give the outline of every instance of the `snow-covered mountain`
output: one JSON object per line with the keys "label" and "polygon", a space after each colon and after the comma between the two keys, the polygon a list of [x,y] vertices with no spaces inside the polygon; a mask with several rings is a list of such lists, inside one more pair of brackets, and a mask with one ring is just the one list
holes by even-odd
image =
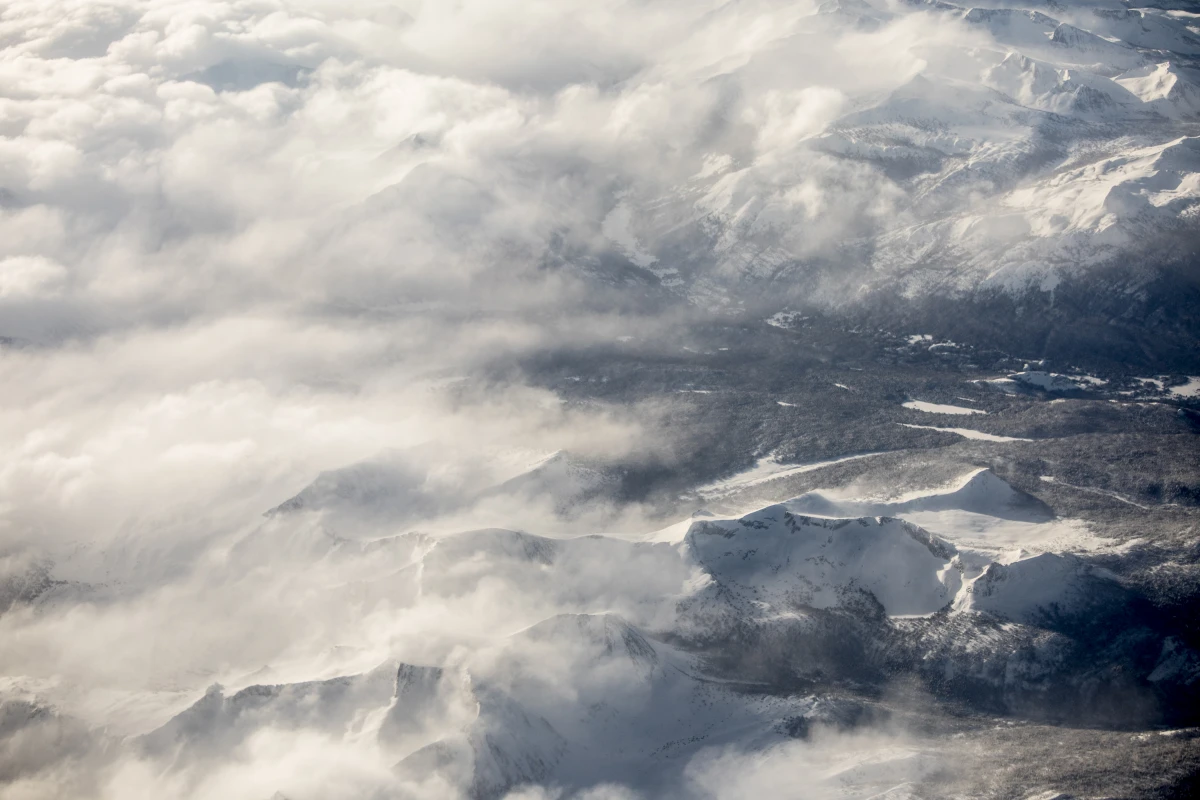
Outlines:
{"label": "snow-covered mountain", "polygon": [[1046,800],[1195,797],[1200,776],[1200,6],[1180,0],[469,0],[15,0],[0,7],[0,730],[0,800],[741,800]]}
{"label": "snow-covered mountain", "polygon": [[[890,85],[817,99],[795,96],[777,112],[796,114],[777,138],[761,132],[750,149],[712,150],[688,182],[644,196],[626,192],[605,222],[605,232],[615,246],[667,288],[704,307],[769,309],[825,307],[870,309],[874,319],[938,327],[967,340],[1034,327],[1042,338],[1048,328],[1105,316],[1118,325],[1151,326],[1154,336],[1190,342],[1195,326],[1152,319],[1190,314],[1195,305],[1195,249],[1200,201],[1200,38],[1190,17],[1156,9],[1129,9],[1116,3],[998,3],[972,7],[943,2],[865,3],[824,5],[816,15],[803,18],[751,62],[713,73],[730,97],[724,119],[731,132],[750,110],[748,89],[796,62],[807,38],[844,23],[847,12],[868,29],[937,27],[943,37],[913,46],[922,59],[919,69]],[[976,329],[954,324],[929,304],[951,298],[974,308]],[[1017,319],[1012,307],[1047,307],[1049,319]],[[1120,319],[1129,299],[1145,306],[1140,321]]]}
{"label": "snow-covered mountain", "polygon": [[[479,602],[503,598],[504,615],[423,665],[387,660],[371,670],[274,685],[255,682],[269,667],[241,679],[242,689],[212,685],[187,709],[128,743],[145,760],[182,775],[233,758],[270,736],[318,735],[391,770],[377,790],[402,792],[401,786],[434,785],[466,797],[493,798],[530,783],[580,789],[618,777],[648,791],[679,785],[697,754],[731,746],[768,756],[814,731],[847,729],[886,717],[887,709],[844,693],[900,672],[915,674],[947,696],[1019,716],[1101,720],[1112,701],[1152,706],[1195,690],[1200,655],[1142,622],[1119,641],[1096,640],[1096,626],[1128,613],[1133,595],[1102,563],[1120,548],[1054,516],[1044,504],[983,469],[939,489],[874,500],[832,491],[815,492],[732,519],[705,517],[660,533],[555,539],[498,529],[437,536],[413,534],[366,543],[326,537],[322,547],[289,536],[271,520],[233,554],[256,561],[261,547],[279,567],[294,561],[376,589],[344,597],[324,589],[324,603],[346,604],[372,615],[471,614]],[[837,786],[861,798],[926,775],[906,757],[867,773],[813,778],[814,792]]]}

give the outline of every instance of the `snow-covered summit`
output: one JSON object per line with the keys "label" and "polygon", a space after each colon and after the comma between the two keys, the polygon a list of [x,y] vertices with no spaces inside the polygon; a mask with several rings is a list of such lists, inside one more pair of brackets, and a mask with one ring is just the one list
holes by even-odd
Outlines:
{"label": "snow-covered summit", "polygon": [[1171,60],[1158,63],[1132,69],[1116,77],[1114,81],[1134,95],[1156,113],[1172,119],[1193,119],[1200,115],[1200,88],[1195,81],[1195,76],[1186,74]]}
{"label": "snow-covered summit", "polygon": [[735,521],[695,522],[685,538],[684,549],[719,586],[778,613],[806,608],[826,608],[840,604],[846,592],[860,589],[871,593],[889,615],[931,614],[948,605],[959,587],[959,576],[950,566],[954,548],[900,519],[868,518],[834,520],[794,515],[783,506],[772,506]]}

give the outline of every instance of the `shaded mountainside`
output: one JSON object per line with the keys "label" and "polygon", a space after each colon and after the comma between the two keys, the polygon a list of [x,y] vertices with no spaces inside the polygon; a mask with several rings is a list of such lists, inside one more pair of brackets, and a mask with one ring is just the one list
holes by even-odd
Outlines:
{"label": "shaded mountainside", "polygon": [[[1089,275],[1065,277],[1050,291],[1015,294],[991,288],[968,294],[929,294],[897,298],[889,289],[859,300],[851,317],[863,323],[895,330],[925,330],[941,339],[985,347],[1004,340],[1006,348],[1036,358],[1046,358],[1104,369],[1136,369],[1191,372],[1200,368],[1200,253],[1194,249],[1176,264],[1158,267],[1147,264],[1142,255],[1123,255],[1121,265],[1095,270]],[[1200,234],[1190,240],[1193,248],[1200,244]]]}

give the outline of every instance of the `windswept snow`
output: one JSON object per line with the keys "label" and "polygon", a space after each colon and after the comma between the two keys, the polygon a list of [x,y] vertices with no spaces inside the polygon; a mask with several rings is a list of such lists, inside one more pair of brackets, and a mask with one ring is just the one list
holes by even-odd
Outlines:
{"label": "windswept snow", "polygon": [[1019,382],[1007,377],[1001,378],[978,380],[972,382],[990,387],[1006,394],[1017,394],[1022,392],[1025,388]]}
{"label": "windswept snow", "polygon": [[1028,371],[1013,374],[1008,378],[1023,384],[1050,392],[1060,392],[1077,390],[1082,387],[1066,375],[1036,371]]}
{"label": "windswept snow", "polygon": [[1009,376],[1010,379],[1027,386],[1053,393],[1084,390],[1106,385],[1108,381],[1088,375],[1066,375],[1041,371],[1027,371],[1016,373]]}
{"label": "windswept snow", "polygon": [[[324,584],[320,594],[331,610],[409,612],[409,623],[437,628],[454,618],[459,637],[452,660],[402,661],[371,648],[348,648],[336,658],[355,669],[302,671],[274,664],[212,685],[206,690],[161,697],[135,728],[136,746],[151,757],[231,756],[266,730],[313,731],[381,753],[398,774],[441,778],[493,799],[524,783],[593,786],[617,769],[622,776],[656,774],[665,759],[682,763],[707,747],[753,746],[760,755],[819,724],[854,723],[863,707],[793,690],[797,679],[846,678],[863,661],[886,667],[890,659],[934,659],[931,670],[969,669],[984,679],[1028,667],[1028,642],[1046,638],[1045,621],[1121,603],[1123,589],[1109,574],[1072,553],[1104,546],[989,470],[979,468],[944,486],[880,498],[862,498],[849,489],[813,492],[732,519],[700,513],[648,538],[601,536],[554,539],[498,528],[433,537],[410,533],[364,544],[322,536],[289,554],[296,537],[273,539],[273,565],[298,557],[375,578]],[[892,782],[890,759],[842,755],[824,759],[823,774],[841,790]],[[764,652],[786,664],[786,691],[779,691],[778,675],[741,664],[742,650],[757,659]],[[267,535],[283,533],[288,519],[276,516],[263,523]],[[1039,652],[1036,669],[1063,670],[1064,664]],[[249,551],[234,547],[228,567],[235,572]],[[1077,541],[1053,538],[1077,532]]]}
{"label": "windswept snow", "polygon": [[843,586],[868,588],[891,616],[931,614],[950,601],[959,612],[985,611],[1014,621],[1028,621],[1049,608],[1066,609],[1087,601],[1088,588],[1109,580],[1068,553],[1115,551],[1115,542],[1095,536],[1082,521],[1058,519],[1042,501],[1014,488],[987,469],[979,469],[946,486],[884,499],[858,499],[848,491],[816,491],[732,520],[693,520],[684,542],[724,591],[743,592],[769,607],[780,607],[790,595],[815,608],[841,601]]}
{"label": "windswept snow", "polygon": [[1173,119],[1194,119],[1200,115],[1200,88],[1186,77],[1176,65],[1168,60],[1160,63],[1136,68],[1116,77],[1114,81],[1139,98],[1148,108],[1165,117]]}

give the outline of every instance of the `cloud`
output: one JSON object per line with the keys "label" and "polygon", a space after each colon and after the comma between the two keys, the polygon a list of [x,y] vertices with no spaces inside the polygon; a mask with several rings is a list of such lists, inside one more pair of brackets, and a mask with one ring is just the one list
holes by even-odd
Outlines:
{"label": "cloud", "polygon": [[684,776],[690,797],[718,800],[751,796],[801,796],[814,799],[851,796],[864,797],[893,793],[900,797],[911,796],[913,786],[943,769],[942,758],[916,740],[893,732],[872,729],[857,733],[819,732],[811,742],[795,742],[757,753],[739,752],[735,749],[705,750],[693,757]]}
{"label": "cloud", "polygon": [[[484,276],[510,284],[526,277],[564,230],[590,247],[605,247],[599,228],[616,188],[633,183],[653,192],[695,171],[699,158],[744,127],[760,129],[756,150],[770,154],[817,131],[847,102],[846,93],[879,85],[878,70],[859,80],[822,68],[822,47],[780,47],[795,33],[812,9],[767,3],[743,13],[691,4],[592,3],[583,15],[569,5],[469,3],[424,4],[406,11],[387,5],[160,3],[81,11],[70,5],[19,6],[10,23],[26,41],[6,51],[3,74],[26,90],[8,104],[11,158],[0,182],[24,207],[41,209],[21,222],[27,242],[6,238],[14,255],[54,257],[72,273],[76,302],[121,310],[123,319],[233,311],[245,303],[339,297],[362,303],[363,296],[433,294],[442,302]],[[863,36],[827,44],[846,65],[915,47]],[[86,49],[73,57],[47,56],[46,48],[68,36],[111,39],[103,53]],[[543,308],[565,289],[535,278]],[[386,54],[374,52],[381,29],[396,33]],[[714,52],[716,37],[731,30],[734,47]],[[704,79],[732,82],[734,95]],[[796,86],[797,70],[812,84]],[[518,28],[523,47],[510,46]]]}
{"label": "cloud", "polygon": [[[844,248],[912,218],[912,196],[883,168],[838,154],[847,144],[829,129],[931,70],[951,70],[994,41],[954,20],[878,7],[879,25],[843,18],[843,7],[806,1],[436,0],[13,0],[0,15],[0,440],[0,577],[6,586],[49,588],[46,605],[0,615],[0,674],[13,690],[51,699],[64,714],[129,733],[181,711],[217,680],[249,682],[266,665],[279,681],[319,680],[396,657],[460,666],[486,643],[561,612],[625,611],[645,590],[666,591],[688,579],[653,562],[579,560],[562,583],[539,583],[536,568],[491,575],[491,563],[465,559],[444,587],[421,586],[423,603],[372,592],[409,562],[331,557],[329,543],[358,529],[329,509],[291,518],[261,516],[333,470],[383,457],[435,511],[390,519],[376,537],[503,524],[555,535],[605,528],[644,532],[654,525],[653,510],[606,495],[570,520],[546,497],[490,489],[506,484],[512,455],[570,453],[561,470],[573,476],[589,463],[646,465],[671,457],[670,402],[573,404],[520,381],[521,358],[637,338],[649,350],[675,351],[692,323],[729,310],[678,287],[769,276],[785,260],[831,265],[830,297],[853,282]],[[215,769],[167,771],[138,757],[64,766],[14,785],[12,797],[64,797],[81,774],[100,775],[101,796],[284,797],[445,796],[446,786],[400,786],[383,756],[343,735],[265,729]],[[775,795],[800,765],[812,770],[835,749],[877,742],[786,747],[764,755],[711,751],[687,768],[687,797]],[[604,800],[636,796],[611,786],[571,797]],[[919,776],[924,761],[895,757],[901,776]],[[546,697],[579,689],[551,674]],[[515,797],[553,797],[554,790],[530,789]]]}
{"label": "cloud", "polygon": [[[86,543],[70,569],[91,579],[111,568],[126,576],[178,577],[214,543],[227,543],[323,470],[433,440],[464,453],[475,443],[614,455],[652,448],[639,438],[655,411],[567,410],[546,394],[505,385],[465,398],[435,387],[447,377],[475,376],[497,360],[548,347],[669,334],[681,316],[628,303],[624,289],[593,277],[598,263],[615,249],[602,228],[620,193],[636,185],[643,194],[685,178],[726,141],[753,149],[807,136],[845,103],[845,87],[722,88],[718,76],[758,59],[813,10],[806,5],[763,3],[733,15],[719,3],[397,3],[124,1],[98,4],[59,0],[9,3],[1,22],[0,333],[14,342],[1,350],[0,440],[11,455],[0,470],[6,551],[51,550],[66,575],[62,546]],[[102,645],[83,629],[122,636],[81,610],[54,621],[80,638],[81,668]],[[829,202],[816,188],[780,201],[820,219]],[[760,141],[742,138],[758,124]]]}
{"label": "cloud", "polygon": [[66,271],[61,265],[43,257],[33,256],[19,256],[6,259],[0,263],[0,298],[28,296],[51,292],[65,279]]}

